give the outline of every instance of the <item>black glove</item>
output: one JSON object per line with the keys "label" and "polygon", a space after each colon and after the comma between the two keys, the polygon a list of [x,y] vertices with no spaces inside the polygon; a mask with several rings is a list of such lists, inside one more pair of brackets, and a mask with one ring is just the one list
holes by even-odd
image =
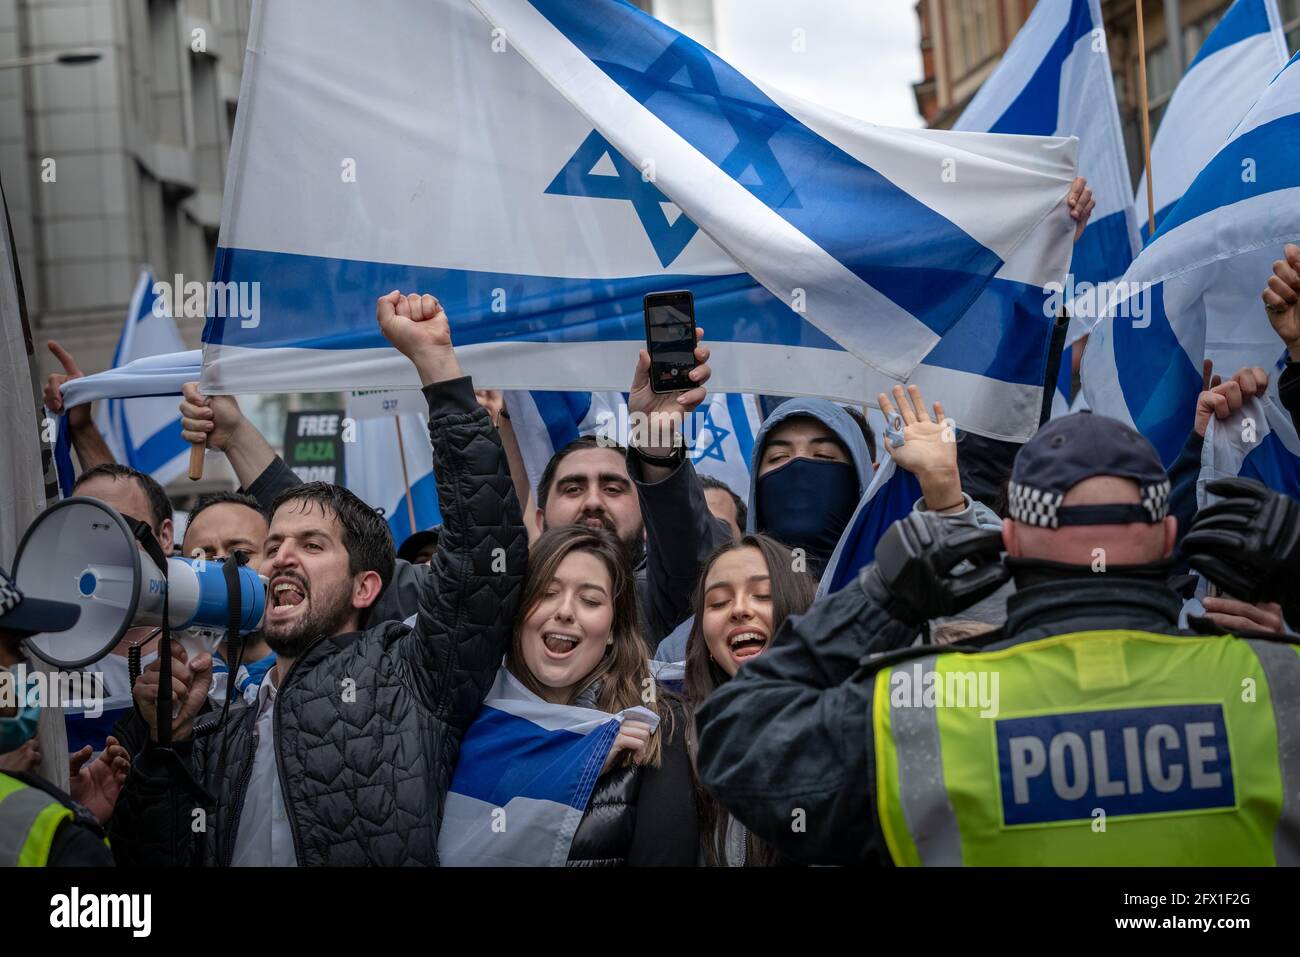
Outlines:
{"label": "black glove", "polygon": [[1181,546],[1189,564],[1233,597],[1251,603],[1262,601],[1286,602],[1294,599],[1300,588],[1300,504],[1254,480],[1231,478],[1213,481],[1206,486],[1210,492],[1224,498],[1197,513]]}
{"label": "black glove", "polygon": [[[931,618],[954,615],[990,595],[1011,578],[1011,572],[1001,563],[1002,541],[1000,532],[955,523],[929,511],[915,511],[891,525],[875,548],[875,561],[860,572],[860,582],[866,593],[893,618],[915,626]],[[973,567],[959,574],[952,574],[955,566],[968,561]]]}

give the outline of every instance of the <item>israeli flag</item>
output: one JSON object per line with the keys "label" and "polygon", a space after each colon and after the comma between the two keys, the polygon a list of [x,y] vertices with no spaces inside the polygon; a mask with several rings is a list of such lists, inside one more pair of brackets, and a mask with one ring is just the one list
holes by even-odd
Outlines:
{"label": "israeli flag", "polygon": [[[134,398],[129,400],[111,399],[105,405],[105,413],[97,424],[116,461],[150,475],[163,485],[178,477],[187,467],[190,444],[182,438],[178,403],[170,398]],[[135,288],[125,324],[113,358],[113,369],[152,357],[182,352],[184,345],[174,320],[167,311],[164,297],[152,296],[154,281],[150,269],[141,272]],[[64,388],[65,402],[70,391],[75,394],[76,389]]]}
{"label": "israeli flag", "polygon": [[1244,365],[1271,367],[1279,344],[1259,298],[1285,243],[1300,241],[1300,166],[1294,159],[1300,149],[1300,68],[1292,57],[1158,227],[1157,232],[1118,285],[1105,317],[1094,328],[1084,356],[1082,378],[1085,397],[1094,411],[1129,422],[1153,442],[1167,467],[1177,457],[1193,426],[1196,399],[1202,386],[1202,359],[1209,357],[1225,379]]}
{"label": "israeli flag", "polygon": [[[180,352],[148,356],[102,372],[67,381],[63,386],[61,392],[65,407],[103,400],[114,400],[144,397],[180,397],[184,383],[198,381],[201,374],[202,353],[199,349]],[[178,402],[173,400],[170,405],[178,417]]]}
{"label": "israeli flag", "polygon": [[1212,481],[1223,478],[1238,477],[1254,479],[1275,490],[1300,501],[1300,441],[1290,415],[1277,398],[1276,370],[1265,396],[1247,401],[1237,413],[1225,420],[1211,419],[1207,428],[1202,453],[1202,466],[1197,485],[1198,508],[1202,508],[1216,500],[1205,487]]}
{"label": "israeli flag", "polygon": [[512,390],[505,393],[505,400],[511,423],[529,481],[529,487],[536,495],[544,469],[554,454],[581,436],[603,434],[611,441],[621,445],[626,444],[626,431],[620,432],[617,427],[620,409],[626,410],[625,396],[617,392],[593,393],[589,392]]}
{"label": "israeli flag", "polygon": [[[344,441],[346,485],[351,491],[372,507],[382,510],[396,544],[400,545],[413,532],[430,528],[441,523],[433,465],[433,454],[429,439],[427,414],[408,414],[370,418],[354,418],[350,405],[347,413],[356,431],[352,441]],[[406,495],[408,479],[410,492],[409,503]],[[416,524],[412,528],[412,512]]]}
{"label": "israeli flag", "polygon": [[[1070,254],[1070,222],[1062,201],[1075,174],[1075,143],[1058,138],[990,137],[944,131],[883,129],[760,86],[691,40],[617,0],[385,0],[362,5],[335,0],[284,0],[254,4],[214,277],[227,301],[232,288],[259,305],[256,316],[211,315],[204,333],[204,387],[209,393],[417,387],[413,369],[382,341],[373,319],[376,297],[394,288],[435,291],[446,306],[463,366],[482,387],[524,390],[620,391],[643,340],[642,296],[653,291],[690,288],[714,351],[715,387],[721,392],[823,395],[858,404],[906,376],[945,401],[969,428],[1003,437],[1028,436],[1038,422],[1046,339],[1029,349],[1022,330],[972,309],[986,289],[1060,281]],[[393,70],[392,51],[412,44],[436,71]]]}
{"label": "israeli flag", "polygon": [[[1151,148],[1151,163],[1157,174],[1154,183],[1157,229],[1288,59],[1287,46],[1275,0],[1236,0],[1198,51],[1168,103]],[[1144,170],[1135,198],[1143,241],[1150,240],[1147,192],[1147,174]]]}
{"label": "israeli flag", "polygon": [[919,483],[912,474],[898,467],[892,457],[886,457],[874,474],[872,481],[827,564],[817,589],[818,598],[838,591],[855,579],[859,571],[873,561],[875,548],[882,536],[895,521],[907,517],[922,494]]}
{"label": "israeli flag", "polygon": [[981,132],[1068,136],[1079,137],[1078,171],[1093,189],[1096,207],[1086,230],[1073,249],[1071,272],[1075,282],[1097,283],[1121,276],[1139,249],[1137,222],[1131,198],[1131,183],[1099,0],[1040,0],[990,77],[986,80],[953,128]]}
{"label": "israeli flag", "polygon": [[[1119,277],[1131,262],[1139,246],[1136,217],[1130,198],[1130,178],[1099,0],[1040,0],[995,69],[954,125],[955,129],[997,133],[1078,136],[1080,143],[1078,171],[1092,188],[1097,206],[1084,233],[1074,248],[1070,282],[1062,291],[1073,315],[1086,301],[1075,294],[1084,288]],[[1068,333],[1053,396],[1052,417],[1070,412],[1072,343],[1086,331],[1077,321]],[[1028,303],[1054,300],[1046,291],[1026,289]],[[1046,311],[1053,320],[1057,310],[1049,305]]]}
{"label": "israeli flag", "polygon": [[639,706],[614,715],[592,709],[552,704],[529,691],[503,666],[476,719],[465,735],[447,798],[437,849],[442,866],[507,866],[558,867],[566,864],[574,835],[623,720],[630,718],[657,728],[658,716]]}

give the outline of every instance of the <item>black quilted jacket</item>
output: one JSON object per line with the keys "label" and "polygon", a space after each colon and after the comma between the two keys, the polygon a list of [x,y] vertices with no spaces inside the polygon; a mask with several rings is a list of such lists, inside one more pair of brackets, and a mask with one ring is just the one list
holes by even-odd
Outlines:
{"label": "black quilted jacket", "polygon": [[[276,694],[275,725],[277,765],[299,865],[433,865],[445,798],[463,736],[492,683],[506,647],[526,568],[526,536],[501,445],[487,413],[477,405],[468,377],[427,387],[436,479],[445,528],[430,576],[423,582],[415,628],[390,620],[360,632],[320,639],[293,665]],[[111,821],[110,839],[118,865],[228,864],[232,857],[246,785],[255,756],[255,707],[231,712],[226,730],[165,750],[150,744],[133,765]],[[226,773],[217,774],[223,738],[226,746]]]}

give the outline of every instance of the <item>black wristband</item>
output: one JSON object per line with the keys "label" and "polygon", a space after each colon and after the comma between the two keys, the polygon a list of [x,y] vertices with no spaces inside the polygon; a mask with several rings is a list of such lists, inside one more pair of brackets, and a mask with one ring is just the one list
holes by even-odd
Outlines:
{"label": "black wristband", "polygon": [[675,468],[685,459],[684,446],[677,446],[669,457],[650,455],[638,448],[636,450],[637,454],[644,463],[666,468]]}

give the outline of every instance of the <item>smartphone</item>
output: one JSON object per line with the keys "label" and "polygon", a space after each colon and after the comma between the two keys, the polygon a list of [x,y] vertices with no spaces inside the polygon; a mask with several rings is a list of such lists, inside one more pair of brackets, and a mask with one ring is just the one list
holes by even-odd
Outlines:
{"label": "smartphone", "polygon": [[685,390],[694,387],[687,374],[695,367],[696,330],[692,292],[683,290],[649,294],[644,297],[643,305],[645,321],[647,348],[651,361],[650,378],[652,390],[657,393],[668,393]]}

